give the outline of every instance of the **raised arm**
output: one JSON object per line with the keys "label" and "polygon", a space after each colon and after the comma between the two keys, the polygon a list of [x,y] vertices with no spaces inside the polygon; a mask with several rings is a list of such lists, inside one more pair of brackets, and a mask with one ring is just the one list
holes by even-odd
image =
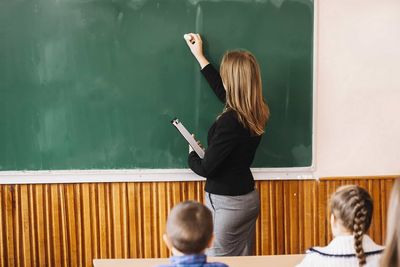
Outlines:
{"label": "raised arm", "polygon": [[212,66],[204,55],[203,51],[202,40],[199,34],[190,33],[183,36],[192,53],[198,62],[201,68],[201,71],[204,76],[213,90],[217,97],[224,103],[226,102],[226,94],[221,77],[218,71]]}
{"label": "raised arm", "polygon": [[203,75],[204,76],[218,98],[219,98],[221,102],[225,103],[226,101],[226,91],[223,84],[221,77],[219,73],[212,65],[213,64],[207,64],[201,71]]}
{"label": "raised arm", "polygon": [[184,35],[184,38],[192,53],[198,62],[202,70],[207,64],[208,66],[209,62],[204,55],[203,50],[202,40],[199,34],[189,33]]}

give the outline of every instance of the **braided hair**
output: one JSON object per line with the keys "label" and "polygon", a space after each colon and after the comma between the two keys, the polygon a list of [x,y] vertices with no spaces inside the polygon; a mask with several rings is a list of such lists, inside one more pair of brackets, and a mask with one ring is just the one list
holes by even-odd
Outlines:
{"label": "braided hair", "polygon": [[371,224],[373,209],[373,202],[371,197],[365,189],[355,185],[346,185],[338,188],[336,192],[332,195],[330,203],[331,211],[335,218],[339,220],[345,228],[354,234],[354,245],[357,257],[359,262],[359,266],[362,266],[366,264],[366,256],[362,244],[363,236],[368,230]]}

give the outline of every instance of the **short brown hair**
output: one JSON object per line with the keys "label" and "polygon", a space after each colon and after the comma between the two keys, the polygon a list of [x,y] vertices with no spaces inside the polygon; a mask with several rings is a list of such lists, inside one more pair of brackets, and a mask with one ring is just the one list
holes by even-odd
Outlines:
{"label": "short brown hair", "polygon": [[171,210],[167,221],[166,230],[166,234],[173,247],[185,254],[197,254],[203,251],[207,246],[212,238],[213,228],[213,224],[212,215],[209,209],[200,203],[192,201],[186,201],[177,205]]}
{"label": "short brown hair", "polygon": [[362,244],[363,235],[368,231],[371,223],[373,211],[373,201],[368,191],[356,185],[340,186],[332,196],[330,203],[331,207],[331,211],[335,218],[339,220],[345,228],[354,234],[354,243],[355,249],[359,262],[359,266],[366,265],[366,256]]}

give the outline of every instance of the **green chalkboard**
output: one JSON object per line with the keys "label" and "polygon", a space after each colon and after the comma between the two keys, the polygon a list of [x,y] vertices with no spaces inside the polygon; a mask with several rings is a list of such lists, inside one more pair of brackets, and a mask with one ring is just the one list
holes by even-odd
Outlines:
{"label": "green chalkboard", "polygon": [[239,48],[247,49],[254,53],[261,65],[265,97],[270,106],[272,116],[254,163],[254,167],[295,167],[310,166],[312,160],[313,2],[305,0],[157,0],[21,0],[17,1],[0,1],[0,170],[125,169],[148,168],[156,169],[187,168],[187,145],[170,124],[170,120],[176,116],[205,144],[208,128],[223,108],[209,88],[183,39],[183,33],[198,32],[202,34],[207,55],[217,67],[225,50]]}

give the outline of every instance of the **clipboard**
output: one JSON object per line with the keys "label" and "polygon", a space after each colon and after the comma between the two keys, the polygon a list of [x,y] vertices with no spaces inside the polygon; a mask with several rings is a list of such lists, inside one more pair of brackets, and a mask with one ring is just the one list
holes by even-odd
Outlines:
{"label": "clipboard", "polygon": [[184,126],[177,118],[176,118],[171,121],[171,122],[185,139],[197,154],[201,159],[203,159],[205,153],[203,149],[202,149],[194,138]]}

